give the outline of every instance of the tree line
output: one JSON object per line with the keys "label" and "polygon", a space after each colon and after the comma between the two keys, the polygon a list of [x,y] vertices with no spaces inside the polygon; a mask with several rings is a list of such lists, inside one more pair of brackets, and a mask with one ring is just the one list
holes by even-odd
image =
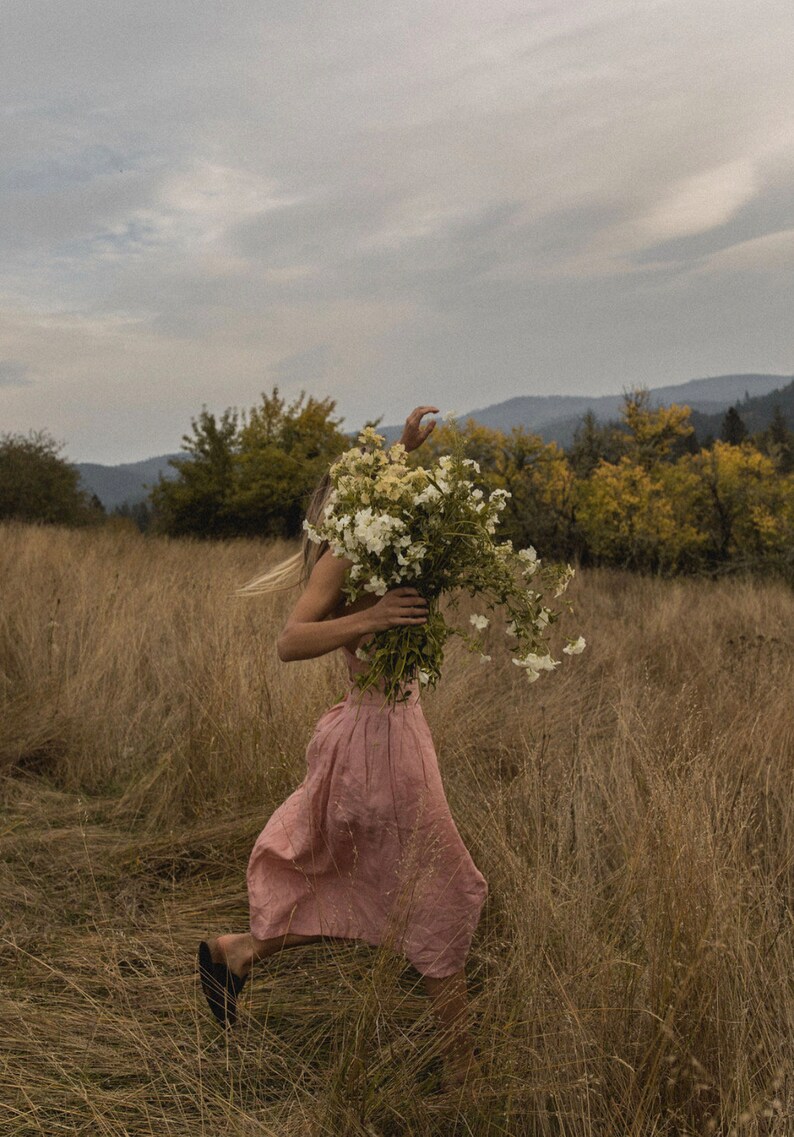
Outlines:
{"label": "tree line", "polygon": [[[773,570],[794,581],[794,436],[778,407],[768,428],[750,435],[736,406],[725,412],[719,438],[697,444],[687,406],[654,407],[644,388],[626,393],[618,422],[601,424],[588,412],[566,450],[518,426],[505,433],[469,420],[457,428],[466,434],[468,454],[479,462],[483,485],[511,493],[501,533],[520,545],[534,544],[544,556],[665,574],[733,571],[739,568]],[[288,404],[276,388],[246,413],[227,408],[219,417],[203,409],[183,439],[184,458],[171,460],[176,474],[153,485],[147,502],[116,512],[154,533],[205,538],[298,536],[308,497],[334,458],[352,444],[335,413],[335,401],[304,395]],[[0,517],[68,524],[94,524],[105,516],[100,503],[80,489],[77,470],[61,457],[57,445],[41,431],[33,436],[0,436]],[[449,447],[451,425],[436,428],[425,447],[436,454]]]}

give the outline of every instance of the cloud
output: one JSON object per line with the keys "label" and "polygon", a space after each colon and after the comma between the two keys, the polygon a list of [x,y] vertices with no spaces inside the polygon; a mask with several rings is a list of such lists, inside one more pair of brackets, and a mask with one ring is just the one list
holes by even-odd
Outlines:
{"label": "cloud", "polygon": [[25,364],[14,360],[0,360],[0,387],[28,387],[33,385],[32,380],[28,377],[29,369]]}
{"label": "cloud", "polygon": [[669,262],[689,263],[693,265],[733,247],[785,232],[794,225],[794,161],[787,164],[782,154],[783,162],[755,163],[755,190],[721,221],[693,232],[651,245],[635,256],[636,263]]}
{"label": "cloud", "polygon": [[37,380],[4,396],[16,427],[49,417],[76,457],[136,458],[171,449],[200,406],[251,405],[266,381],[335,397],[350,426],[381,413],[396,421],[409,401],[472,406],[522,393],[618,391],[640,372],[651,383],[728,370],[789,370],[794,331],[773,295],[784,273],[784,235],[794,226],[794,141],[788,115],[794,83],[786,49],[789,1],[588,0],[408,1],[378,10],[354,0],[325,5],[238,0],[226,6],[113,0],[9,0],[5,6],[0,131],[0,334],[3,351]]}
{"label": "cloud", "polygon": [[328,378],[333,366],[333,353],[327,344],[321,344],[311,349],[283,358],[269,368],[269,374],[276,385],[286,385],[292,389],[297,384],[306,385],[309,390],[319,390]]}
{"label": "cloud", "polygon": [[706,233],[730,220],[739,208],[755,198],[758,188],[755,165],[744,157],[700,172],[673,185],[659,204],[638,223],[639,232],[649,243]]}

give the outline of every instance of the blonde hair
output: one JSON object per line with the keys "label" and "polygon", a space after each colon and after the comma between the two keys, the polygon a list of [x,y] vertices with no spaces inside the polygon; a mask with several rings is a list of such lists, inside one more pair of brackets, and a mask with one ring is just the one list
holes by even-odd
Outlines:
{"label": "blonde hair", "polygon": [[[308,536],[304,531],[299,551],[278,563],[266,572],[253,578],[234,592],[238,596],[255,596],[290,589],[306,583],[317,561],[328,548],[328,542],[318,544],[309,540]],[[311,524],[316,524],[322,517],[332,486],[330,474],[327,471],[314,490],[306,512],[306,520]]]}

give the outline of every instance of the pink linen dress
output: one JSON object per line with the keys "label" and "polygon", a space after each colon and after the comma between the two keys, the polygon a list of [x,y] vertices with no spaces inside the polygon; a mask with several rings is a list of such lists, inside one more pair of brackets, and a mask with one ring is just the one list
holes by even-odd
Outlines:
{"label": "pink linen dress", "polygon": [[408,701],[390,708],[381,691],[360,692],[351,681],[365,665],[344,647],[351,687],[344,699],[321,716],[307,749],[307,773],[302,783],[272,815],[253,846],[247,869],[251,934],[261,941],[290,933],[358,939],[374,945],[385,944],[406,957],[424,976],[441,978],[462,970],[488,889],[485,879],[476,867],[457,830],[444,793],[434,746],[414,683]]}

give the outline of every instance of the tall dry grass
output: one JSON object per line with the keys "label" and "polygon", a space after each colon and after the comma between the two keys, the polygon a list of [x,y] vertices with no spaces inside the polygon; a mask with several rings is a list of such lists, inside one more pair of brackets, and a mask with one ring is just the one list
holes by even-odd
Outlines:
{"label": "tall dry grass", "polygon": [[291,598],[234,600],[231,591],[285,548],[145,539],[125,529],[80,532],[5,525],[0,530],[0,757],[5,769],[0,837],[1,940],[0,1108],[8,1134],[209,1135],[575,1135],[581,1137],[717,1134],[784,1135],[794,1133],[794,1086],[791,1075],[794,851],[793,594],[771,583],[664,581],[599,570],[580,574],[571,589],[588,650],[531,688],[508,660],[488,667],[451,649],[443,684],[426,703],[453,814],[491,892],[468,964],[476,1038],[487,1078],[476,1100],[434,1095],[439,1043],[417,976],[388,954],[357,945],[328,943],[288,952],[258,968],[244,994],[240,1026],[228,1037],[219,1034],[196,987],[193,958],[199,937],[247,927],[244,868],[252,842],[272,810],[303,777],[303,750],[318,715],[344,690],[344,671],[335,657],[282,666],[273,644]]}

